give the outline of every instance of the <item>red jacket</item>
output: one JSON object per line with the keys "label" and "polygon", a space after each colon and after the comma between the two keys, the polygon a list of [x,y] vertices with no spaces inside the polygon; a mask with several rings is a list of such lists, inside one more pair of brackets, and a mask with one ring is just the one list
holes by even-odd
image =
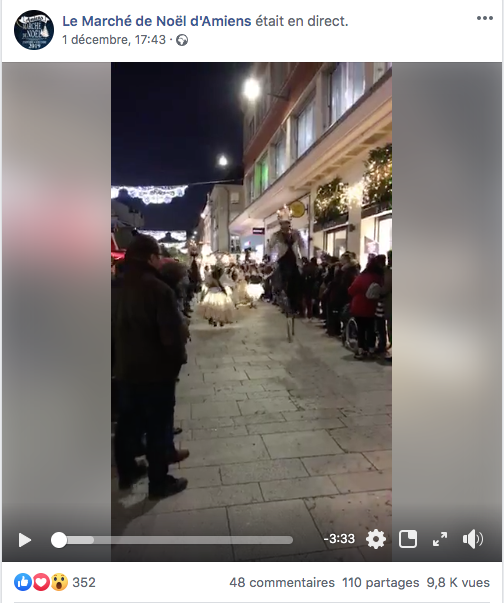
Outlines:
{"label": "red jacket", "polygon": [[381,284],[381,279],[379,275],[363,272],[354,281],[347,291],[352,298],[350,309],[353,316],[360,317],[374,317],[376,312],[377,300],[367,298],[366,294],[371,284],[376,283]]}

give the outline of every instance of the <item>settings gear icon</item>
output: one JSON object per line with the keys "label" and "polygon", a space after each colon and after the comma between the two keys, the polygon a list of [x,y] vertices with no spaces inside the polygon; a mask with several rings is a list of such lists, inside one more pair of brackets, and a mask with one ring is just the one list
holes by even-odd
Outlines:
{"label": "settings gear icon", "polygon": [[384,532],[377,529],[374,530],[369,532],[368,531],[368,535],[366,539],[369,547],[376,549],[383,547],[387,537],[384,536]]}

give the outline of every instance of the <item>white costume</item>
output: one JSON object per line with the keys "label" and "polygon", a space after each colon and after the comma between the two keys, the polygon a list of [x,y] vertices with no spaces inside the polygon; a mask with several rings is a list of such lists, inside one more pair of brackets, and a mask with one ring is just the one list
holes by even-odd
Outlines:
{"label": "white costume", "polygon": [[249,281],[246,287],[247,296],[251,304],[255,305],[257,301],[261,298],[264,293],[264,288],[262,283],[262,279],[258,272],[254,272],[250,274]]}
{"label": "white costume", "polygon": [[234,301],[236,306],[237,306],[249,303],[247,292],[247,284],[244,273],[241,269],[237,269],[237,277],[236,284],[234,290]]}
{"label": "white costume", "polygon": [[206,280],[207,290],[199,306],[201,316],[215,326],[219,323],[221,326],[235,322],[236,318],[236,311],[232,296],[232,292],[230,287],[226,287],[224,283],[211,274]]}

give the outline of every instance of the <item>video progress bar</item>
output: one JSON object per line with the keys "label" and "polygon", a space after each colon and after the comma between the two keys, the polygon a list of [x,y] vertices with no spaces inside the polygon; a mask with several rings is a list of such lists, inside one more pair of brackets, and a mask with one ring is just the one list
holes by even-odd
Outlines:
{"label": "video progress bar", "polygon": [[289,545],[293,543],[293,538],[290,536],[67,536],[61,533],[56,533],[51,537],[51,542],[55,548],[62,548],[68,545],[230,545]]}

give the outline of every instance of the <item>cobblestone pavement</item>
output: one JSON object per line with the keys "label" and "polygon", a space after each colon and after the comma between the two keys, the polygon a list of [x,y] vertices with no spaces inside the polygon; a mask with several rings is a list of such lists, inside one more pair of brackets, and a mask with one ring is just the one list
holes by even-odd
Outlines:
{"label": "cobblestone pavement", "polygon": [[[242,309],[237,325],[214,328],[194,317],[188,364],[184,367],[177,393],[176,421],[184,429],[179,446],[190,449],[190,457],[172,472],[190,480],[187,491],[157,503],[146,500],[147,484],[141,481],[130,494],[119,493],[113,479],[112,510],[114,533],[128,535],[246,536],[253,535],[290,535],[295,539],[292,545],[195,545],[114,547],[114,560],[147,561],[288,561],[386,561],[391,559],[391,414],[392,410],[391,367],[372,362],[356,362],[337,340],[328,338],[317,323],[296,322],[295,342],[288,344],[285,320],[277,309],[262,303],[257,310]],[[377,550],[366,546],[367,531],[383,530],[388,544]],[[355,543],[331,544],[323,539],[331,534],[355,534]]]}

